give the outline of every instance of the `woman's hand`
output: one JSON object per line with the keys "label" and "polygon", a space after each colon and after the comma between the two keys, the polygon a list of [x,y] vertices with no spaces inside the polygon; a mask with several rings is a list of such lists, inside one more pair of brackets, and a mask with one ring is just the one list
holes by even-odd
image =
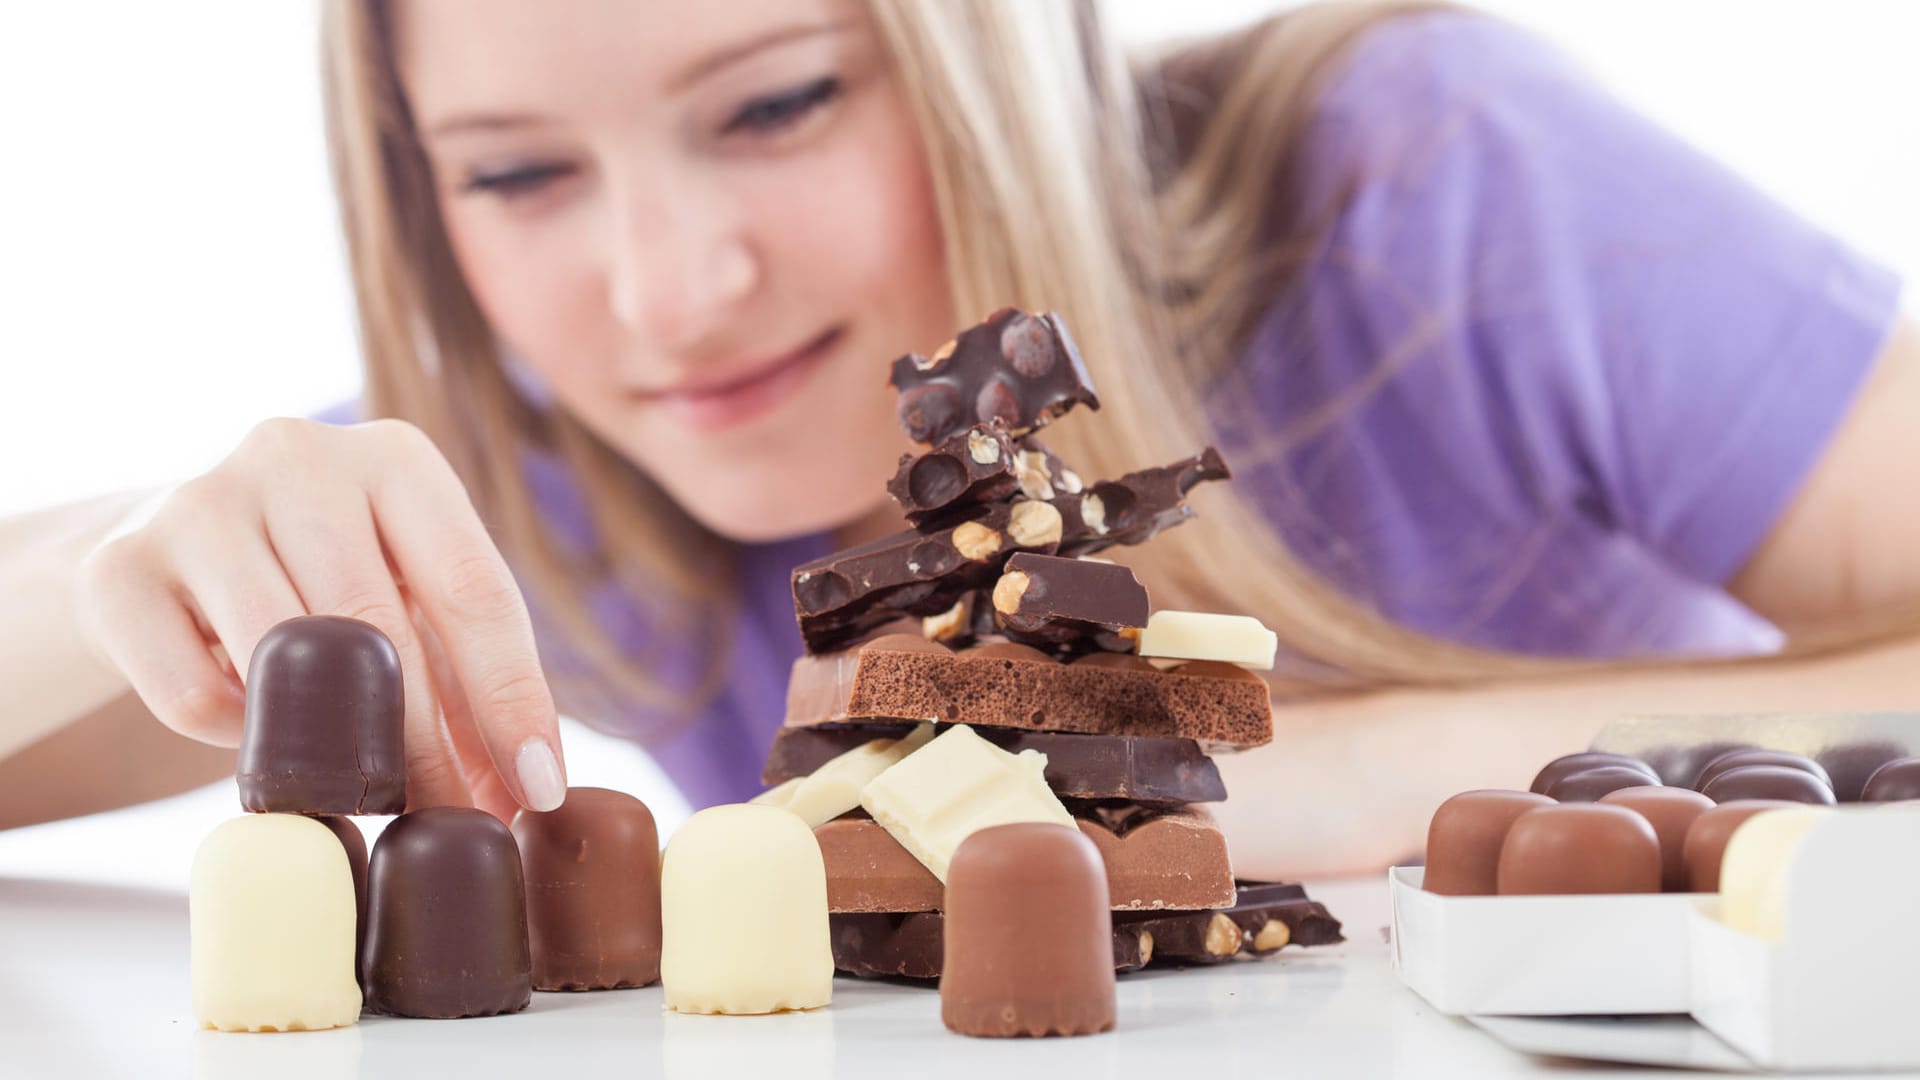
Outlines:
{"label": "woman's hand", "polygon": [[513,578],[449,464],[419,428],[389,419],[342,428],[294,418],[261,423],[220,466],[170,492],[145,519],[120,530],[90,553],[79,579],[81,614],[90,641],[123,672],[144,703],[165,726],[205,743],[237,747],[242,730],[245,676],[256,644],[275,623],[304,614],[333,614],[367,621],[388,635],[399,653],[405,681],[405,742],[411,807],[472,804],[509,819],[517,803],[540,811],[558,806],[565,792],[555,707],[537,658],[529,615]]}

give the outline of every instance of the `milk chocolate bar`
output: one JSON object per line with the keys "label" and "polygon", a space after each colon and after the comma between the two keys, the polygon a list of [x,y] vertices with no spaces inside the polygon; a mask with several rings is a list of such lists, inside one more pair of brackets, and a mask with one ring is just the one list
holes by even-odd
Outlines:
{"label": "milk chocolate bar", "polygon": [[[1268,956],[1287,945],[1315,947],[1343,942],[1341,923],[1321,904],[1308,898],[1300,885],[1238,882],[1236,904],[1226,910],[1113,914],[1113,961],[1116,972],[1136,971],[1149,963],[1184,964],[1217,963],[1239,955]],[[830,917],[836,969],[855,976],[930,979],[940,978],[944,936],[944,914],[933,911],[909,913],[836,914]]]}
{"label": "milk chocolate bar", "polygon": [[[1035,749],[1048,759],[1044,776],[1049,787],[1063,799],[1124,800],[1147,804],[1181,804],[1222,801],[1227,796],[1217,768],[1196,742],[1186,739],[1065,734],[976,727],[979,736],[1012,753]],[[777,732],[761,778],[769,787],[810,774],[839,755],[875,739],[901,737],[913,730],[912,724],[782,728]]]}
{"label": "milk chocolate bar", "polygon": [[800,630],[810,652],[830,650],[903,615],[931,616],[946,612],[967,593],[994,583],[1007,556],[1017,550],[1053,552],[1062,537],[1062,519],[1052,503],[1023,500],[977,506],[968,516],[929,533],[907,530],[803,564],[792,573],[792,590]]}
{"label": "milk chocolate bar", "polygon": [[1031,730],[1194,739],[1211,747],[1244,748],[1265,744],[1273,738],[1269,688],[1257,675],[1230,664],[1194,660],[1163,671],[1141,657],[1100,652],[1066,663],[1032,648],[1013,643],[978,645],[957,652],[916,635],[894,634],[876,638],[855,649],[796,660],[789,685],[787,724],[795,727],[863,720],[923,720]]}
{"label": "milk chocolate bar", "polygon": [[[1191,909],[1221,907],[1233,902],[1234,891],[1224,838],[1209,814],[1196,806],[1171,810],[1083,811],[1074,820],[1099,851],[1108,869],[1110,904],[1116,910]],[[848,816],[830,821],[814,831],[826,866],[829,910],[836,913],[904,912],[938,910],[945,906],[942,882],[880,826],[866,817]]]}
{"label": "milk chocolate bar", "polygon": [[1052,313],[1034,315],[1003,307],[927,356],[912,353],[894,361],[889,382],[898,390],[897,415],[902,428],[916,442],[934,446],[976,424],[1000,421],[1016,436],[1037,429],[1080,403],[1096,410],[1100,407],[1085,364],[1060,318]]}
{"label": "milk chocolate bar", "polygon": [[999,624],[1009,638],[1028,644],[1058,646],[1145,626],[1148,614],[1148,595],[1129,568],[1117,564],[1023,553],[1010,557],[991,595]]}

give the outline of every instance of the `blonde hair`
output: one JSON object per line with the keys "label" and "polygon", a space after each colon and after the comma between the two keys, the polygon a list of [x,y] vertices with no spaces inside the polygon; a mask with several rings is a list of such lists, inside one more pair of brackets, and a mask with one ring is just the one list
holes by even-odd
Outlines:
{"label": "blonde hair", "polygon": [[[978,316],[1004,304],[1063,313],[1093,370],[1103,408],[1049,427],[1047,443],[1088,478],[1181,459],[1214,439],[1196,389],[1231,367],[1260,313],[1304,262],[1337,206],[1310,207],[1284,197],[1320,86],[1346,50],[1374,24],[1419,4],[1329,4],[1288,13],[1216,44],[1188,50],[1137,78],[1087,2],[1071,0],[870,0],[872,18],[921,133],[944,235],[955,311]],[[720,630],[698,616],[730,579],[726,551],[641,472],[560,410],[535,411],[514,392],[491,333],[458,273],[396,73],[382,5],[373,1],[323,6],[328,133],[357,295],[368,376],[366,410],[416,422],[447,452],[550,628],[566,634],[606,679],[554,677],[563,705],[594,721],[602,710],[586,694],[599,681],[658,705],[698,698],[704,690],[659,687],[649,657],[622,658],[587,613],[589,594],[616,581],[635,597],[655,596],[656,641],[692,639],[714,657],[701,686],[710,690],[725,652]],[[1249,612],[1272,626],[1303,664],[1276,677],[1276,688],[1453,683],[1532,672],[1565,664],[1451,644],[1400,626],[1341,594],[1292,555],[1269,520],[1227,484],[1196,491],[1197,520],[1119,556],[1140,570],[1159,606]],[[529,448],[558,456],[581,486],[604,549],[573,551],[544,527],[523,471]],[[1203,94],[1207,121],[1179,95]],[[899,342],[902,352],[937,343]]]}

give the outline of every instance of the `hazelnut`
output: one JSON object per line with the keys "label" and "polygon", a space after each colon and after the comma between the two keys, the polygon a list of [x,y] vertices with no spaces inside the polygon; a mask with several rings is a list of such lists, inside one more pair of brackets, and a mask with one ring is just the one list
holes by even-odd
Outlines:
{"label": "hazelnut", "polygon": [[1019,400],[1012,389],[1003,378],[995,378],[980,389],[975,402],[975,416],[978,422],[985,423],[998,420],[1012,428],[1020,428],[1024,421]]}
{"label": "hazelnut", "polygon": [[951,641],[964,636],[968,603],[963,599],[943,613],[922,618],[922,633],[924,638],[935,641]]}
{"label": "hazelnut", "polygon": [[897,402],[897,416],[902,426],[915,442],[931,443],[951,431],[963,408],[958,392],[951,386],[942,382],[914,387],[901,393]]}
{"label": "hazelnut", "polygon": [[1002,538],[999,532],[977,522],[965,522],[955,528],[952,534],[952,545],[961,556],[969,560],[985,559],[997,553],[1002,547]]}
{"label": "hazelnut", "polygon": [[968,456],[976,463],[982,465],[990,465],[999,462],[1001,458],[1001,450],[1000,441],[987,432],[976,430],[970,432],[967,439]]}
{"label": "hazelnut", "polygon": [[1010,513],[1008,533],[1016,545],[1023,547],[1042,547],[1059,543],[1063,537],[1064,523],[1060,511],[1049,502],[1023,500],[1015,503]]}
{"label": "hazelnut", "polygon": [[939,366],[952,355],[956,347],[956,339],[950,339],[931,355],[924,357],[916,353],[911,355],[912,362],[916,370],[924,372],[933,370]]}
{"label": "hazelnut", "polygon": [[1001,352],[1012,368],[1024,377],[1035,379],[1045,376],[1053,367],[1056,361],[1055,350],[1046,326],[1041,319],[1022,313],[1008,322],[1001,332],[1000,343]]}
{"label": "hazelnut", "polygon": [[1048,500],[1053,498],[1055,493],[1051,482],[1052,477],[1044,454],[1032,451],[1020,451],[1017,455],[1017,472],[1019,489],[1027,498],[1037,500]]}
{"label": "hazelnut", "polygon": [[838,572],[829,570],[820,572],[803,571],[794,577],[794,593],[799,604],[806,612],[817,613],[835,610],[849,602],[853,596],[853,589],[850,581]]}
{"label": "hazelnut", "polygon": [[1268,919],[1255,936],[1253,942],[1253,949],[1257,952],[1268,952],[1278,950],[1291,942],[1291,929],[1285,922],[1275,919]]}
{"label": "hazelnut", "polygon": [[1060,489],[1070,494],[1079,494],[1083,489],[1084,485],[1079,475],[1070,469],[1062,468],[1056,478]]}
{"label": "hazelnut", "polygon": [[1227,957],[1239,953],[1243,943],[1243,932],[1232,919],[1221,913],[1216,912],[1209,921],[1202,946],[1209,955],[1217,957]]}
{"label": "hazelnut", "polygon": [[1142,930],[1140,934],[1140,951],[1141,961],[1143,965],[1150,963],[1153,955],[1154,939],[1151,932]]}
{"label": "hazelnut", "polygon": [[1022,571],[1014,570],[1006,573],[1000,578],[993,591],[993,603],[996,610],[1007,615],[1017,614],[1022,600],[1030,584],[1030,577]]}
{"label": "hazelnut", "polygon": [[1107,533],[1105,502],[1097,494],[1089,493],[1081,499],[1081,514],[1083,522],[1097,535],[1103,535]]}

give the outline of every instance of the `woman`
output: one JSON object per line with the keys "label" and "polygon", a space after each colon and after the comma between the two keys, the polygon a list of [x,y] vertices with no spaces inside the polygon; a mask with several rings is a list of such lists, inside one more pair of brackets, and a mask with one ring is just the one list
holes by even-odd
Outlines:
{"label": "woman", "polygon": [[26,602],[7,613],[26,703],[0,722],[16,822],[125,802],[214,777],[232,758],[183,755],[160,726],[219,747],[237,744],[247,659],[266,628],[302,611],[357,615],[388,631],[404,657],[412,802],[551,808],[565,791],[554,706],[646,742],[697,804],[745,797],[779,715],[786,666],[798,651],[786,581],[795,563],[899,526],[881,483],[902,449],[882,368],[1004,304],[1063,312],[1091,363],[1104,408],[1049,428],[1047,443],[1085,476],[1109,476],[1218,443],[1238,474],[1230,491],[1201,491],[1197,521],[1126,553],[1163,607],[1251,612],[1283,636],[1274,745],[1221,761],[1233,797],[1221,812],[1242,873],[1303,875],[1367,869],[1417,849],[1427,812],[1453,790],[1514,784],[1621,712],[1913,706],[1920,650],[1920,515],[1906,474],[1920,458],[1920,335],[1896,313],[1897,283],[1613,102],[1540,44],[1481,15],[1404,5],[1307,8],[1130,74],[1085,4],[1015,0],[730,0],[697,6],[399,0],[327,7],[328,123],[367,355],[368,391],[347,424],[263,423],[223,465],[129,514],[127,499],[49,511],[0,533]]}

